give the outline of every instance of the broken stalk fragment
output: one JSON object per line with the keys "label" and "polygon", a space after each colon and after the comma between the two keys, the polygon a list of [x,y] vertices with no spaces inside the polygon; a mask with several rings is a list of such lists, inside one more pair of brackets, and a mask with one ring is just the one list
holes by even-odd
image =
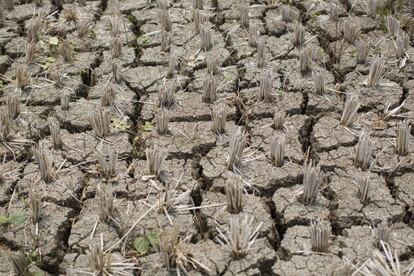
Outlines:
{"label": "broken stalk fragment", "polygon": [[241,23],[240,23],[242,28],[247,29],[249,28],[249,11],[248,7],[243,4],[243,5],[240,6],[240,19]]}
{"label": "broken stalk fragment", "polygon": [[49,128],[53,144],[55,150],[61,149],[62,148],[62,144],[60,128],[59,122],[56,120],[52,120],[54,121],[49,121]]}
{"label": "broken stalk fragment", "polygon": [[384,61],[380,58],[376,58],[371,65],[368,77],[365,82],[366,87],[372,87],[370,88],[377,86],[382,78],[384,76],[386,67],[385,66],[385,61]]}
{"label": "broken stalk fragment", "polygon": [[163,29],[161,31],[161,47],[160,47],[162,52],[169,52],[171,47],[172,41],[172,37],[170,33]]}
{"label": "broken stalk fragment", "polygon": [[32,274],[29,271],[29,266],[31,263],[30,259],[23,253],[21,252],[16,253],[18,254],[14,254],[10,253],[8,257],[12,265],[13,269],[17,276],[18,275],[28,275]]}
{"label": "broken stalk fragment", "polygon": [[241,212],[242,208],[242,199],[243,195],[242,190],[240,186],[240,182],[241,182],[237,175],[227,180],[225,188],[225,192],[227,201],[227,211],[232,214],[237,214]]}
{"label": "broken stalk fragment", "polygon": [[390,36],[395,37],[400,31],[400,22],[392,15],[387,15],[385,18],[385,24],[388,32]]}
{"label": "broken stalk fragment", "polygon": [[10,119],[16,119],[20,112],[20,98],[17,96],[8,96],[7,98],[6,96],[5,104],[7,108],[8,116],[9,114]]}
{"label": "broken stalk fragment", "polygon": [[265,65],[265,49],[266,41],[264,37],[261,37],[257,42],[257,67],[259,68],[263,68]]}
{"label": "broken stalk fragment", "polygon": [[200,36],[201,44],[200,46],[201,50],[206,52],[211,49],[212,45],[211,36],[211,32],[210,27],[206,24],[202,24],[200,27]]}
{"label": "broken stalk fragment", "polygon": [[218,87],[217,79],[215,76],[208,74],[207,74],[204,79],[203,84],[203,101],[206,103],[213,103],[217,98],[217,85]]}
{"label": "broken stalk fragment", "polygon": [[169,32],[172,30],[172,22],[168,11],[166,10],[160,10],[159,13],[159,23],[161,27],[161,29],[166,31]]}
{"label": "broken stalk fragment", "polygon": [[315,88],[315,92],[320,95],[324,94],[325,92],[325,80],[326,76],[324,72],[318,72],[313,74],[313,80]]}
{"label": "broken stalk fragment", "polygon": [[104,91],[104,92],[101,97],[101,105],[102,107],[107,106],[113,106],[115,103],[116,93],[114,85],[110,84],[109,84],[105,86]]}
{"label": "broken stalk fragment", "polygon": [[158,177],[162,171],[164,162],[167,157],[167,152],[155,145],[152,149],[147,149],[146,152],[146,156],[147,164],[149,175],[153,176]]}
{"label": "broken stalk fragment", "polygon": [[120,36],[118,36],[113,39],[111,47],[111,52],[112,58],[120,58],[122,55],[122,40]]}
{"label": "broken stalk fragment", "polygon": [[66,39],[60,43],[60,52],[65,62],[72,62],[74,59],[73,51],[68,40]]}
{"label": "broken stalk fragment", "polygon": [[374,235],[376,239],[377,243],[377,246],[380,248],[381,243],[385,243],[389,244],[390,240],[393,230],[393,226],[385,220],[384,220],[380,222],[382,223],[378,223],[374,230]]}
{"label": "broken stalk fragment", "polygon": [[355,42],[355,46],[357,51],[357,63],[360,64],[364,64],[368,55],[370,48],[370,47],[369,43],[362,39],[360,39]]}
{"label": "broken stalk fragment", "polygon": [[270,157],[272,162],[274,166],[280,167],[284,164],[285,150],[285,145],[286,141],[284,136],[276,136],[271,140],[270,147]]}
{"label": "broken stalk fragment", "polygon": [[204,0],[193,0],[193,7],[194,9],[203,10],[203,4]]}
{"label": "broken stalk fragment", "polygon": [[315,166],[314,165],[312,161],[309,161],[308,163],[304,165],[303,170],[303,182],[304,190],[302,196],[302,201],[306,204],[312,204],[314,201],[316,197],[320,187],[322,181],[322,177],[320,165],[319,164]]}
{"label": "broken stalk fragment", "polygon": [[206,23],[207,22],[207,18],[206,17],[201,11],[197,9],[193,9],[193,20],[195,29],[198,34],[200,31],[200,27]]}
{"label": "broken stalk fragment", "polygon": [[373,143],[369,137],[369,136],[364,133],[362,133],[356,146],[356,150],[355,165],[357,168],[361,168],[362,170],[366,170],[370,168],[371,163],[373,148]]}
{"label": "broken stalk fragment", "polygon": [[97,188],[97,194],[99,213],[99,218],[102,222],[107,223],[114,219],[113,214],[115,210],[113,206],[113,202],[114,202],[112,193],[106,191],[106,185],[98,185]]}
{"label": "broken stalk fragment", "polygon": [[99,108],[98,111],[93,114],[90,119],[91,125],[94,131],[96,136],[102,139],[106,137],[110,133],[110,129],[109,124],[110,126],[109,116],[106,110],[102,108]]}
{"label": "broken stalk fragment", "polygon": [[268,72],[263,72],[261,77],[260,80],[260,86],[259,95],[258,97],[259,101],[268,101],[271,99],[272,85],[273,80],[271,75],[270,71],[266,71]]}
{"label": "broken stalk fragment", "polygon": [[408,121],[404,121],[399,123],[397,128],[396,147],[396,151],[398,155],[402,156],[406,156],[409,152],[409,146],[411,131],[411,126],[409,122]]}
{"label": "broken stalk fragment", "polygon": [[108,159],[99,149],[97,152],[97,159],[99,164],[101,175],[107,179],[108,179],[112,178],[116,176],[116,166],[118,158],[118,154],[115,152],[110,152],[108,156]]}
{"label": "broken stalk fragment", "polygon": [[286,116],[286,112],[283,110],[279,111],[275,111],[273,118],[273,125],[274,129],[279,130],[283,130],[284,126],[284,124]]}
{"label": "broken stalk fragment", "polygon": [[4,142],[8,141],[10,135],[11,129],[11,120],[9,115],[7,111],[4,108],[0,110],[0,142]]}
{"label": "broken stalk fragment", "polygon": [[215,133],[224,134],[225,132],[225,126],[227,119],[227,113],[225,105],[220,105],[213,107],[212,115],[213,125],[213,130]]}
{"label": "broken stalk fragment", "polygon": [[156,130],[159,135],[164,135],[168,133],[169,129],[168,130],[169,119],[169,115],[167,111],[161,110],[157,113],[156,118]]}
{"label": "broken stalk fragment", "polygon": [[248,44],[250,47],[255,48],[257,47],[257,40],[258,36],[257,29],[254,25],[250,25],[249,28],[248,40]]}
{"label": "broken stalk fragment", "polygon": [[23,66],[20,66],[16,67],[16,85],[18,90],[22,90],[27,87],[30,83],[31,81],[30,76],[28,72],[27,67]]}
{"label": "broken stalk fragment", "polygon": [[67,110],[69,109],[70,95],[69,93],[65,92],[61,95],[60,101],[61,109],[63,110]]}
{"label": "broken stalk fragment", "polygon": [[396,54],[398,58],[402,58],[406,56],[406,51],[410,46],[410,40],[409,35],[408,35],[404,32],[402,33],[397,35],[395,41],[396,50]]}
{"label": "broken stalk fragment", "polygon": [[341,125],[347,127],[351,126],[354,120],[360,106],[360,102],[359,97],[357,94],[353,94],[349,96],[348,96],[347,100],[346,100],[340,122]]}
{"label": "broken stalk fragment", "polygon": [[175,88],[172,84],[168,85],[168,84],[163,87],[160,88],[158,94],[158,106],[161,108],[170,108],[174,106],[176,102],[175,89]]}
{"label": "broken stalk fragment", "polygon": [[366,3],[367,13],[370,17],[375,18],[377,14],[378,1],[376,0],[367,0]]}
{"label": "broken stalk fragment", "polygon": [[168,78],[172,78],[175,74],[175,70],[177,65],[177,60],[174,55],[170,54],[168,65],[168,69],[167,76]]}
{"label": "broken stalk fragment", "polygon": [[364,205],[368,203],[370,198],[370,181],[368,173],[366,176],[361,178],[357,179],[356,183],[358,186],[358,195],[361,203]]}
{"label": "broken stalk fragment", "polygon": [[349,23],[345,25],[344,34],[344,39],[351,45],[358,39],[360,32],[359,28]]}
{"label": "broken stalk fragment", "polygon": [[282,19],[283,21],[288,23],[293,22],[296,18],[297,20],[298,15],[293,9],[286,5],[282,5],[281,8],[281,13]]}
{"label": "broken stalk fragment", "polygon": [[316,252],[327,253],[328,251],[331,232],[331,228],[330,226],[327,222],[317,221],[313,221],[309,227],[309,229],[311,240],[311,244],[312,250]]}
{"label": "broken stalk fragment", "polygon": [[333,3],[329,5],[329,9],[328,11],[329,17],[332,22],[337,22],[339,18],[339,14],[338,7],[336,4]]}
{"label": "broken stalk fragment", "polygon": [[292,42],[295,47],[299,49],[303,47],[305,43],[305,29],[303,25],[299,23],[295,26],[295,28],[294,30]]}
{"label": "broken stalk fragment", "polygon": [[239,127],[230,141],[229,150],[229,156],[227,162],[227,166],[229,170],[231,170],[235,171],[237,167],[241,166],[242,160],[242,154],[247,144],[247,139],[246,134],[243,128]]}
{"label": "broken stalk fragment", "polygon": [[41,207],[41,198],[40,194],[36,193],[31,190],[29,192],[29,199],[30,213],[30,217],[32,222],[36,229],[35,233],[38,235],[38,224],[40,220],[41,215],[40,211]]}
{"label": "broken stalk fragment", "polygon": [[219,62],[216,58],[210,57],[206,59],[207,66],[207,70],[208,74],[213,75],[217,75],[219,70]]}
{"label": "broken stalk fragment", "polygon": [[42,180],[46,182],[49,182],[53,180],[54,176],[53,159],[51,153],[47,150],[41,147],[38,147],[40,148],[34,150],[34,156],[36,161],[38,165],[39,172]]}
{"label": "broken stalk fragment", "polygon": [[299,60],[300,66],[300,72],[303,77],[311,71],[311,55],[310,50],[305,49],[301,51],[300,52]]}
{"label": "broken stalk fragment", "polygon": [[25,55],[26,59],[26,64],[30,64],[34,61],[36,52],[36,44],[33,42],[27,42],[26,47],[26,51]]}

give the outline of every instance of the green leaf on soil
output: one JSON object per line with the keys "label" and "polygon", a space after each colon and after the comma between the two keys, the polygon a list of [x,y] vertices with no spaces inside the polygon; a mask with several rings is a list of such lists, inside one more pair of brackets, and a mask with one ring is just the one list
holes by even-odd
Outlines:
{"label": "green leaf on soil", "polygon": [[146,254],[149,250],[151,246],[150,240],[146,237],[139,237],[135,239],[134,243],[134,247],[137,252],[141,255],[142,255]]}
{"label": "green leaf on soil", "polygon": [[149,132],[153,130],[154,129],[154,125],[147,121],[141,128],[144,132],[145,131]]}
{"label": "green leaf on soil", "polygon": [[0,225],[5,225],[9,223],[10,221],[10,220],[7,216],[1,215],[0,216]]}
{"label": "green leaf on soil", "polygon": [[11,223],[18,225],[22,224],[26,221],[27,217],[28,217],[26,213],[22,211],[18,212],[17,212],[9,216],[9,219]]}
{"label": "green leaf on soil", "polygon": [[33,275],[31,276],[44,276],[43,272],[35,272],[31,274]]}
{"label": "green leaf on soil", "polygon": [[55,46],[57,46],[59,43],[59,39],[56,37],[50,37],[49,40],[49,44]]}
{"label": "green leaf on soil", "polygon": [[130,127],[128,123],[128,122],[125,121],[121,119],[115,117],[115,118],[112,119],[112,124],[115,128],[125,131],[129,129]]}
{"label": "green leaf on soil", "polygon": [[137,42],[140,44],[147,44],[149,42],[150,38],[150,36],[145,34],[143,35],[142,35],[137,38]]}
{"label": "green leaf on soil", "polygon": [[151,231],[147,236],[147,238],[151,244],[153,248],[154,247],[155,247],[159,245],[159,236],[157,232],[155,231]]}

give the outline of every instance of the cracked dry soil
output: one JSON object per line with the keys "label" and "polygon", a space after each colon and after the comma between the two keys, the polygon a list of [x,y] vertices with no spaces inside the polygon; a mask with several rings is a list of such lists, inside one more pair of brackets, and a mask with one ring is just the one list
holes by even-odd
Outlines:
{"label": "cracked dry soil", "polygon": [[[180,0],[163,1],[145,0],[3,0],[0,21],[0,100],[1,106],[0,131],[8,133],[0,140],[0,275],[20,275],[8,255],[22,252],[29,261],[27,275],[83,275],[94,272],[90,264],[90,246],[100,246],[112,252],[112,262],[127,260],[137,268],[124,275],[178,275],[177,269],[187,275],[352,275],[329,273],[348,259],[356,268],[364,264],[378,245],[372,229],[384,220],[394,226],[389,243],[404,266],[414,261],[414,170],[412,132],[408,134],[408,153],[402,156],[395,152],[399,123],[412,117],[414,106],[414,0],[395,1],[379,0],[375,16],[368,8],[368,0],[208,0],[202,1]],[[255,241],[245,256],[236,257],[220,235],[229,228],[231,218],[250,216],[254,226],[261,224]],[[301,201],[304,177],[303,167],[308,160],[315,160],[321,167],[323,174],[322,185],[311,205]],[[309,225],[316,220],[327,221],[332,228],[328,253],[312,252]],[[247,146],[243,154],[243,161],[236,171],[227,167],[232,138],[240,126],[246,130]],[[173,232],[179,237],[179,252],[184,258],[167,269],[160,241],[161,234]],[[227,208],[226,185],[236,174],[242,178],[242,211],[236,215]],[[370,169],[363,171],[355,167],[356,148],[362,133],[368,133],[373,141]],[[160,111],[159,92],[171,88],[175,98],[173,106],[167,106],[169,119],[168,132],[161,135],[157,130]],[[168,151],[161,173],[154,178],[148,170],[146,151],[157,146]],[[360,106],[352,124],[347,127],[340,125],[347,96],[354,93],[359,95]],[[51,153],[53,177],[48,182],[42,177],[35,154],[40,145]],[[286,137],[285,154],[281,166],[275,166],[268,156],[274,135]],[[385,64],[385,71],[380,81],[385,85],[364,86],[372,65],[380,55]],[[402,56],[398,52],[398,38],[389,34],[385,17],[392,14],[400,21],[399,32],[406,35]],[[112,197],[112,219],[101,220],[99,192],[103,185]],[[212,111],[218,104],[227,110],[227,120],[224,133],[213,132]],[[103,110],[109,118],[109,134],[99,138],[90,119]],[[217,94],[213,102],[205,101],[205,77],[212,73],[216,76]],[[359,60],[359,47],[346,32],[348,25],[357,28],[357,40],[369,43],[368,52],[363,61]],[[371,184],[369,201],[361,204],[356,180],[368,176]],[[113,173],[105,176],[97,152],[117,157]],[[271,73],[270,98],[260,101],[260,88],[264,71]],[[33,223],[32,192],[40,196],[40,218],[37,224]],[[61,147],[55,147],[50,126],[54,122],[60,125]],[[157,232],[156,242],[137,249],[136,240]],[[303,51],[310,51],[309,71],[302,73],[300,61]],[[212,46],[202,51],[202,32],[207,25]],[[304,27],[303,46],[294,46],[299,21]],[[286,115],[282,128],[275,128],[273,114],[283,111]],[[315,87],[316,74],[324,75],[324,90],[321,94]],[[241,16],[247,7],[249,27],[241,25]],[[65,57],[64,44],[69,44],[70,57]],[[262,50],[264,65],[258,66]],[[195,13],[203,26],[196,26]],[[209,68],[216,61],[218,68]]]}

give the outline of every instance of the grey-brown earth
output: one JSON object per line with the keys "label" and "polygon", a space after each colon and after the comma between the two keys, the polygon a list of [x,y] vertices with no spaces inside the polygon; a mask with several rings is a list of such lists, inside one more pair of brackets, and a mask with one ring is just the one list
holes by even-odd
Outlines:
{"label": "grey-brown earth", "polygon": [[[398,155],[396,143],[401,122],[412,119],[414,110],[414,1],[320,0],[97,0],[2,0],[0,15],[0,74],[0,275],[21,275],[12,263],[12,257],[22,252],[28,266],[27,275],[82,275],[94,273],[90,256],[95,245],[112,254],[112,263],[129,263],[124,275],[352,275],[329,273],[349,262],[356,268],[362,266],[378,246],[374,228],[383,221],[393,226],[389,242],[404,268],[414,261],[414,145],[409,128],[407,154]],[[257,235],[245,254],[238,256],[222,236],[232,229],[234,221],[247,217]],[[304,166],[313,159],[322,169],[321,187],[311,204],[303,201]],[[332,228],[327,253],[313,252],[309,226],[320,219]],[[356,150],[362,133],[368,134],[372,142],[369,169],[356,169]],[[227,164],[239,126],[245,130],[247,139],[241,162],[234,169]],[[238,178],[242,193],[241,212],[234,212],[227,205],[228,183]],[[346,100],[353,94],[358,94],[360,106],[351,125],[344,124],[342,116]],[[157,147],[167,151],[160,173],[155,175],[148,167],[148,152]],[[386,16],[393,14],[399,21],[399,35],[406,35],[403,53],[398,55],[399,37],[388,33]],[[278,167],[270,156],[274,137],[285,137],[285,155]],[[367,86],[370,69],[380,56],[386,67],[378,85]],[[50,179],[42,178],[37,149],[47,150],[52,158]],[[212,114],[219,105],[227,113],[224,133],[215,132]],[[102,112],[108,116],[109,133],[100,136],[91,120]],[[369,46],[365,60],[358,61],[359,45],[349,37],[349,28],[357,28],[357,41],[365,41]],[[214,73],[217,93],[212,101],[205,100],[206,77]],[[357,182],[368,176],[370,185],[369,199],[363,203]],[[159,92],[170,88],[174,98],[173,103],[163,107]],[[261,98],[263,75],[270,72],[269,97]],[[39,196],[40,216],[37,222],[33,219],[33,193]],[[160,133],[161,120],[157,116],[167,110],[169,124],[166,133]],[[56,146],[50,126],[54,123],[60,126],[61,145]],[[164,239],[176,239],[167,266]],[[281,129],[275,125],[274,113],[287,114]],[[302,71],[300,61],[308,50],[310,70]],[[300,23],[304,26],[302,46],[295,44]],[[243,9],[248,9],[249,27],[240,25]],[[204,29],[209,30],[210,46],[202,50]],[[317,91],[315,83],[318,74],[323,76],[324,91]],[[116,156],[113,172],[105,171],[105,162],[110,168],[111,156]],[[378,3],[376,15],[371,14],[367,3]],[[103,219],[102,210],[110,210],[109,218]],[[196,15],[202,24],[196,28]],[[119,275],[112,266],[111,275]],[[198,1],[202,6],[194,9]]]}

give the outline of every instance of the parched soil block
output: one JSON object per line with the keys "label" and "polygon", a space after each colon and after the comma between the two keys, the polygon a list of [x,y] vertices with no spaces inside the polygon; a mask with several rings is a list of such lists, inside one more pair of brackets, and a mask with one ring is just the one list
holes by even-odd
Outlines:
{"label": "parched soil block", "polygon": [[304,158],[304,154],[302,151],[302,138],[306,133],[306,117],[302,115],[295,115],[286,117],[283,130],[275,130],[273,124],[273,119],[264,119],[251,122],[251,126],[252,146],[261,150],[269,156],[270,150],[270,145],[274,137],[278,135],[284,136],[286,140],[285,149],[286,159],[287,159],[296,163],[302,163]]}
{"label": "parched soil block", "polygon": [[[384,178],[374,173],[366,172],[362,172],[358,170],[349,170],[346,174],[342,174],[333,176],[330,187],[335,194],[335,198],[337,202],[337,207],[334,212],[338,228],[348,228],[354,225],[376,223],[384,219],[394,221],[400,219],[404,214],[404,205],[400,202],[392,197],[385,181]],[[359,199],[358,184],[360,179],[369,176],[370,189],[369,194],[369,200],[367,204],[362,204]]]}
{"label": "parched soil block", "polygon": [[313,149],[317,152],[324,151],[330,151],[336,149],[340,147],[348,147],[356,145],[358,141],[358,132],[351,128],[347,128],[340,125],[340,116],[336,114],[330,113],[318,120],[313,127],[312,140]]}
{"label": "parched soil block", "polygon": [[[110,42],[112,37],[111,22],[111,11],[101,16],[99,21],[97,21],[93,30],[94,32],[94,41],[93,48],[103,48],[108,49],[110,46]],[[132,31],[133,25],[128,19],[126,15],[123,15],[120,24],[120,33],[116,34],[122,36],[125,42],[130,42],[134,41],[135,36]],[[123,3],[118,6],[121,7],[123,6]]]}
{"label": "parched soil block", "polygon": [[[301,181],[302,175],[302,167],[290,161],[286,161],[281,167],[274,167],[262,152],[252,156],[250,152],[250,160],[244,160],[241,167],[238,169],[243,177],[243,181],[245,188],[252,189],[262,194],[266,194],[271,195],[276,188],[280,187],[293,185]],[[219,146],[212,149],[206,156],[201,159],[200,164],[202,168],[202,174],[206,182],[211,185],[213,190],[224,191],[225,184],[228,178],[233,177],[234,173],[228,169],[227,165],[228,151],[228,147]]]}
{"label": "parched soil block", "polygon": [[330,214],[329,207],[330,201],[320,193],[318,193],[313,203],[307,204],[302,202],[303,185],[294,185],[296,186],[285,188],[278,188],[272,198],[275,205],[277,215],[280,223],[289,227],[296,225],[309,225],[311,221],[318,219],[327,220]]}
{"label": "parched soil block", "polygon": [[242,211],[238,214],[233,214],[228,211],[227,204],[226,195],[216,192],[207,192],[202,195],[203,200],[201,204],[202,208],[200,210],[207,221],[207,226],[209,230],[215,232],[217,227],[221,232],[223,227],[228,230],[230,219],[233,217],[242,216],[242,217],[246,215],[250,217],[254,217],[254,225],[263,224],[259,231],[259,237],[266,237],[274,245],[278,240],[278,235],[276,231],[275,224],[271,217],[269,208],[267,207],[262,198],[249,194],[242,194]]}
{"label": "parched soil block", "polygon": [[[373,109],[383,111],[389,103],[392,106],[397,106],[403,94],[403,90],[401,86],[397,83],[390,81],[386,79],[383,79],[377,87],[373,87],[371,88],[363,86],[363,82],[367,79],[368,75],[361,75],[355,72],[351,72],[345,76],[345,80],[341,85],[341,90],[346,91],[349,93],[357,93],[360,97],[361,109]],[[380,84],[382,83],[386,83],[386,86]]]}
{"label": "parched soil block", "polygon": [[342,261],[339,257],[335,255],[325,254],[312,253],[311,255],[295,255],[290,259],[286,261],[280,261],[276,262],[272,268],[272,272],[276,275],[280,276],[297,275],[328,275],[332,268],[331,267],[342,263]]}
{"label": "parched soil block", "polygon": [[[0,251],[0,273],[4,275],[14,275],[15,271],[14,270],[13,265],[8,256],[8,254],[20,254],[20,252],[15,252],[7,250],[2,248]],[[33,266],[30,266],[29,271],[31,273],[37,273],[43,275],[49,275],[44,271],[43,271],[35,265],[31,265]]]}
{"label": "parched soil block", "polygon": [[398,191],[398,195],[397,196],[399,200],[403,202],[406,206],[410,208],[414,208],[414,187],[412,184],[414,180],[414,174],[412,173],[406,173],[401,176],[397,177],[394,178],[394,183]]}
{"label": "parched soil block", "polygon": [[107,81],[103,82],[102,81],[88,90],[88,99],[101,99],[104,95],[105,91],[110,85],[115,92],[115,97],[114,108],[121,117],[125,118],[127,116],[132,117],[136,114],[136,109],[137,97],[134,91],[133,91],[123,82],[115,84],[112,84]]}
{"label": "parched soil block", "polygon": [[[60,103],[60,99],[64,93],[67,93],[73,97],[75,94],[79,95],[83,93],[84,87],[80,76],[75,76],[72,78],[63,78],[63,83],[61,87],[57,86],[50,82],[46,81],[33,81],[28,88],[26,88],[21,92],[20,97],[21,102],[27,105],[40,106],[56,105]],[[16,85],[8,85],[4,90],[4,96],[11,96],[16,95]]]}
{"label": "parched soil block", "polygon": [[[118,70],[122,71],[127,67],[131,66],[135,60],[136,56],[135,55],[135,50],[134,48],[127,45],[126,45],[121,48],[121,56],[118,58],[114,58],[112,55],[112,50],[104,51],[102,53],[102,60],[101,64],[96,68],[103,74],[108,75],[112,74],[112,69],[113,63],[117,64],[118,66]],[[122,40],[123,36],[121,36]],[[112,47],[112,45],[108,46]]]}
{"label": "parched soil block", "polygon": [[[408,153],[402,156],[397,153],[396,142],[396,138],[384,138],[378,139],[378,143],[379,143],[382,149],[376,156],[377,165],[379,168],[377,169],[388,175],[395,174],[400,174],[404,172],[412,172],[414,167],[414,144],[411,142],[409,142],[408,147]],[[410,138],[412,142],[413,137],[410,135],[409,140]]]}
{"label": "parched soil block", "polygon": [[[310,233],[308,226],[294,226],[288,228],[285,233],[280,245],[280,250],[283,254],[285,261],[295,256],[302,255],[304,256],[316,254],[318,253],[312,252],[312,245]],[[329,243],[327,255],[334,255],[338,256],[341,250],[340,246],[334,237],[331,237]]]}
{"label": "parched soil block", "polygon": [[299,114],[303,107],[303,96],[301,93],[291,92],[286,92],[280,89],[281,88],[276,88],[268,101],[259,101],[259,95],[260,87],[256,87],[240,91],[240,95],[246,99],[246,103],[243,108],[247,109],[242,111],[247,115],[244,115],[256,118],[271,117],[276,110],[281,110],[285,111],[289,114]]}
{"label": "parched soil block", "polygon": [[[338,241],[341,245],[344,258],[345,257],[357,264],[361,264],[372,256],[372,252],[377,246],[377,239],[375,236],[373,227],[365,226],[353,226],[348,229],[344,229],[342,235],[338,236]],[[395,251],[400,258],[407,254],[410,255],[410,241],[413,237],[414,233],[413,229],[402,223],[397,223],[393,225],[393,229],[391,233],[389,243],[393,252]]]}
{"label": "parched soil block", "polygon": [[18,182],[17,187],[19,195],[26,194],[31,190],[39,194],[42,199],[63,206],[76,206],[79,201],[78,197],[84,186],[83,178],[84,176],[82,172],[77,167],[71,166],[58,156],[54,156],[54,169],[55,175],[51,182],[46,183],[41,178],[37,163],[29,163],[25,168],[23,172],[23,178]]}
{"label": "parched soil block", "polygon": [[185,192],[186,191],[196,189],[198,185],[196,177],[196,172],[191,159],[186,160],[184,159],[179,159],[171,158],[173,159],[168,159],[163,162],[162,169],[157,179],[153,177],[149,176],[147,161],[134,159],[132,164],[132,168],[134,171],[133,182],[128,184],[128,189],[129,195],[141,198],[147,197],[150,194],[156,194],[165,187],[172,188]]}
{"label": "parched soil block", "polygon": [[348,168],[355,168],[354,163],[355,164],[354,160],[356,155],[355,151],[355,147],[339,147],[339,148],[321,152],[318,153],[319,164],[326,170],[331,170],[338,169],[345,170]]}
{"label": "parched soil block", "polygon": [[216,134],[213,129],[213,122],[200,122],[173,122],[168,124],[169,133],[161,135],[154,129],[150,132],[141,132],[140,141],[142,150],[140,153],[145,157],[145,149],[153,148],[156,145],[168,151],[169,156],[173,156],[176,158],[191,158],[196,155],[201,154],[205,154],[215,146],[215,145],[228,143],[237,128],[231,121],[226,124],[226,133],[222,134]]}
{"label": "parched soil block", "polygon": [[[232,61],[238,61],[245,58],[252,56],[256,51],[256,47],[249,46],[249,29],[243,28],[240,24],[240,20],[236,21],[227,21],[218,28],[223,32],[224,38],[230,50]],[[264,34],[265,30],[263,25],[261,19],[257,18],[251,18],[250,16],[249,26],[253,26],[257,34]]]}
{"label": "parched soil block", "polygon": [[122,78],[129,86],[134,91],[143,93],[144,91],[148,93],[152,92],[156,92],[165,84],[163,79],[167,76],[168,68],[163,66],[141,66],[139,67],[130,68],[124,72],[121,71]]}
{"label": "parched soil block", "polygon": [[[314,93],[315,89],[314,81],[311,72],[304,75],[300,72],[299,66],[300,66],[299,58],[293,58],[291,59],[281,60],[279,65],[281,68],[279,73],[282,75],[281,80],[282,86],[282,90],[298,92],[306,92],[310,94]],[[315,72],[319,72],[325,75],[325,87],[329,88],[333,87],[334,79],[333,75],[328,71],[321,65],[315,62],[311,69]],[[319,48],[312,48],[313,55],[319,55],[324,53],[320,53],[317,49]]]}
{"label": "parched soil block", "polygon": [[[53,114],[57,119],[62,127],[67,129],[73,132],[79,132],[92,129],[90,122],[92,115],[100,109],[101,105],[101,100],[96,99],[94,100],[86,100],[82,98],[74,102],[69,102],[69,110],[62,110],[61,106],[55,106],[55,111]],[[120,133],[132,127],[132,123],[129,118],[120,112],[116,105],[113,107],[103,107],[107,111],[111,122],[111,134]]]}
{"label": "parched soil block", "polygon": [[[268,275],[271,265],[274,263],[276,255],[269,245],[265,238],[255,240],[247,255],[241,258],[235,258],[230,251],[230,247],[219,245],[210,241],[203,241],[196,244],[186,244],[184,248],[187,253],[199,263],[209,270],[198,267],[195,269],[191,266],[186,267],[188,270],[188,275],[200,276],[203,275],[224,275],[228,276],[233,275]],[[162,262],[161,254],[153,254],[143,258],[142,263],[142,275],[161,275],[166,273],[166,269]],[[212,254],[204,254],[209,251]],[[174,273],[176,268],[172,268]]]}
{"label": "parched soil block", "polygon": [[23,167],[23,164],[15,161],[9,161],[0,164],[0,207],[7,203],[10,199],[13,193],[14,188],[17,182],[20,178]]}
{"label": "parched soil block", "polygon": [[129,184],[135,181],[130,177],[128,173],[131,169],[125,161],[117,160],[115,167],[115,175],[110,177],[110,178],[103,176],[101,172],[102,170],[99,164],[95,164],[88,167],[90,175],[86,178],[85,183],[85,188],[82,193],[85,197],[89,198],[96,194],[97,186],[100,185],[104,185],[112,191],[119,197],[125,197],[132,196],[129,192]]}
{"label": "parched soil block", "polygon": [[30,212],[28,198],[16,201],[0,211],[4,215],[12,216],[19,213],[26,221],[0,226],[2,229],[0,236],[1,242],[14,248],[18,248],[24,252],[32,252],[39,250],[42,263],[48,266],[56,267],[66,247],[65,242],[70,226],[70,220],[73,216],[73,209],[65,208],[49,202],[43,202],[40,209],[40,220],[38,224],[38,231],[36,234],[36,227],[32,222],[30,218]]}
{"label": "parched soil block", "polygon": [[[216,75],[218,85],[217,90],[218,94],[223,95],[228,95],[235,92],[237,89],[237,84],[239,76],[239,72],[235,66],[231,66],[223,67],[225,66],[220,66]],[[189,87],[190,91],[203,91],[203,86],[204,78],[208,73],[207,69],[205,68],[200,70],[196,70],[194,73],[194,78]],[[219,60],[219,66],[222,62],[222,60]]]}
{"label": "parched soil block", "polygon": [[[202,90],[190,92],[180,91],[175,93],[176,101],[175,105],[167,109],[169,113],[170,122],[177,121],[186,121],[211,120],[212,109],[215,104],[206,103],[203,100]],[[160,110],[159,104],[158,93],[151,93],[148,95],[140,98],[140,102],[142,105],[140,120],[144,121],[151,121]],[[224,103],[228,115],[228,119],[235,117],[236,109],[231,102],[235,95],[231,93],[217,93],[217,97],[216,104]]]}

